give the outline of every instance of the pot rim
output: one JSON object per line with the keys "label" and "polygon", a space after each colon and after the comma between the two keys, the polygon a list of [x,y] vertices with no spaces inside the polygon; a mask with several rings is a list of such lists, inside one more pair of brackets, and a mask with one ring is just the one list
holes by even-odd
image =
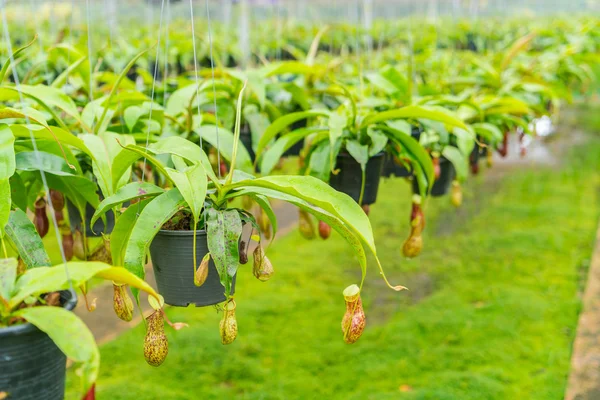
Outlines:
{"label": "pot rim", "polygon": [[[39,329],[34,325],[28,322],[24,323],[0,328],[0,338],[4,337],[24,335],[35,331]],[[68,293],[71,297],[65,300],[65,302],[62,308],[63,308],[69,311],[73,310],[77,304],[77,297],[76,293],[72,290],[65,290],[60,292]]]}

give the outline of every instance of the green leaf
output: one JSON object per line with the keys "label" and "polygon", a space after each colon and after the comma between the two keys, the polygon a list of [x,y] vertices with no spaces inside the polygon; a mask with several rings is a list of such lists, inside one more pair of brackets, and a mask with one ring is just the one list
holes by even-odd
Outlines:
{"label": "green leaf", "polygon": [[124,265],[123,257],[126,246],[128,244],[130,235],[135,225],[137,214],[141,212],[153,199],[147,199],[129,206],[117,219],[110,236],[111,244],[110,246],[112,259],[115,265]]}
{"label": "green leaf", "polygon": [[42,306],[37,307],[25,308],[14,313],[13,315],[24,319],[48,335],[57,346],[68,358],[81,365],[81,374],[82,386],[80,394],[82,398],[95,382],[97,378],[100,364],[100,355],[93,335],[86,325],[72,312],[60,307]]}
{"label": "green leaf", "polygon": [[2,83],[9,68],[11,64],[11,60],[16,60],[17,56],[33,44],[37,38],[37,34],[28,44],[20,48],[13,52],[12,56],[7,59],[3,65],[1,70],[0,71],[0,84]]}
{"label": "green leaf", "polygon": [[274,142],[275,143],[262,154],[260,167],[262,174],[269,175],[270,173],[277,164],[285,152],[295,144],[311,134],[318,132],[324,132],[328,131],[328,128],[316,128],[310,127],[308,128],[302,128],[282,136]]}
{"label": "green leaf", "polygon": [[393,110],[385,111],[367,116],[362,123],[362,127],[364,127],[375,123],[398,119],[429,119],[434,121],[438,121],[450,126],[463,128],[468,130],[467,126],[460,120],[442,111],[420,106],[407,106],[405,107]]}
{"label": "green leaf", "polygon": [[197,145],[181,137],[174,136],[162,139],[155,143],[149,146],[149,150],[157,154],[162,154],[167,153],[179,156],[187,160],[192,163],[201,163],[209,177],[213,182],[217,182],[218,180],[213,170],[209,160],[205,152]]}
{"label": "green leaf", "polygon": [[119,154],[115,159],[112,165],[113,184],[118,184],[123,179],[123,175],[130,167],[132,163],[143,157],[149,162],[170,181],[170,178],[165,168],[163,163],[143,147],[136,145],[129,145],[124,148],[125,152]]}
{"label": "green leaf", "polygon": [[[79,72],[81,68],[78,68],[84,64],[87,60],[87,56],[82,56],[74,62],[57,77],[54,80],[51,85],[51,87],[56,88],[61,88],[66,82],[68,77],[73,75],[75,71]],[[86,89],[89,89],[89,78],[88,80]]]}
{"label": "green leaf", "polygon": [[[31,108],[25,110],[24,109],[25,113],[11,108],[6,107],[4,108],[0,108],[0,119],[15,118],[24,119],[35,122],[41,125],[46,128],[52,137],[56,142],[59,146],[65,159],[67,159],[67,157],[58,138],[54,134],[54,133],[47,124],[43,114],[36,110]],[[27,131],[29,135],[33,134],[33,130],[31,134]]]}
{"label": "green leaf", "polygon": [[236,193],[235,196],[249,195],[256,199],[257,197],[271,198],[275,198],[286,201],[312,214],[320,220],[324,221],[344,237],[344,238],[352,247],[358,259],[361,268],[363,281],[366,275],[367,261],[365,251],[359,235],[353,232],[349,225],[344,222],[330,213],[303,200],[279,191],[271,189],[254,187],[244,189]]}
{"label": "green leaf", "polygon": [[468,131],[460,128],[454,128],[452,132],[456,139],[456,145],[463,155],[468,156],[474,148],[475,144],[475,135],[473,130]]}
{"label": "green leaf", "polygon": [[330,161],[331,165],[335,165],[335,157],[336,155],[334,150],[336,143],[341,136],[348,123],[348,119],[345,114],[345,110],[343,107],[334,112],[331,113],[328,120],[329,133],[330,149]]}
{"label": "green leaf", "polygon": [[[222,128],[218,128],[214,125],[203,125],[194,131],[205,141],[211,144],[214,148],[219,150],[220,154],[228,161],[231,161],[233,154],[234,134],[229,130]],[[253,171],[252,161],[248,152],[244,145],[242,143],[238,143],[237,150],[236,165],[235,167],[249,173]]]}
{"label": "green leaf", "polygon": [[[10,298],[12,292],[16,281],[17,273],[18,262],[16,258],[0,258],[0,297],[6,301]],[[2,307],[2,303],[0,303],[0,308]]]}
{"label": "green leaf", "polygon": [[189,167],[184,171],[178,171],[167,167],[167,170],[171,179],[179,190],[185,200],[193,215],[196,222],[200,219],[206,196],[208,183],[206,173],[201,164],[196,164]]}
{"label": "green leaf", "polygon": [[433,184],[434,180],[434,169],[432,159],[425,149],[419,144],[419,142],[410,135],[385,125],[379,125],[380,129],[389,133],[390,134],[389,139],[402,147],[409,154],[411,159],[414,160],[413,167],[416,173],[423,172],[427,182],[427,188],[426,192],[429,192],[429,190]]}
{"label": "green leaf", "polygon": [[256,151],[260,138],[269,125],[270,123],[268,116],[264,113],[257,110],[255,106],[253,107],[246,107],[244,110],[244,118],[248,123],[250,127],[252,143],[252,149]]}
{"label": "green leaf", "polygon": [[133,288],[142,290],[155,297],[159,297],[154,289],[141,279],[121,267],[113,267],[105,263],[100,262],[82,261],[76,261],[49,267],[41,267],[27,270],[17,281],[14,294],[9,303],[9,308],[12,309],[19,306],[29,296],[38,297],[45,293],[70,289],[71,286],[78,287],[94,277],[100,278],[130,285]]}
{"label": "green leaf", "polygon": [[44,102],[46,106],[52,106],[57,108],[79,121],[80,119],[80,114],[73,100],[59,89],[43,85],[30,86],[21,84],[19,88],[22,93],[26,96],[39,99]]}
{"label": "green leaf", "polygon": [[262,153],[270,142],[282,131],[295,122],[305,119],[321,116],[329,116],[329,111],[325,110],[312,110],[310,111],[306,111],[287,114],[277,119],[266,129],[261,138],[257,147],[256,152],[257,159]]}
{"label": "green leaf", "polygon": [[385,149],[389,140],[387,136],[380,131],[369,127],[367,132],[371,140],[371,144],[369,147],[369,157],[372,157],[378,154]]}
{"label": "green leaf", "polygon": [[456,175],[458,180],[462,182],[467,178],[468,174],[468,159],[458,148],[451,146],[447,146],[442,150],[442,155],[448,159],[453,165],[456,171]]}
{"label": "green leaf", "polygon": [[129,132],[132,132],[134,127],[139,119],[144,113],[141,107],[137,106],[131,106],[126,108],[124,112],[123,117],[127,126]]}
{"label": "green leaf", "polygon": [[108,153],[108,149],[104,141],[99,135],[91,134],[82,134],[78,136],[90,150],[93,155],[92,160],[93,173],[96,178],[101,191],[104,196],[110,196],[114,193],[113,188],[113,183],[111,177],[111,158]]}
{"label": "green leaf", "polygon": [[122,80],[123,80],[127,73],[136,62],[141,57],[151,49],[147,49],[137,54],[127,65],[119,75],[116,81],[112,87],[110,92],[103,104],[104,105],[102,113],[94,129],[94,133],[98,133],[100,128],[102,125],[113,98]]}
{"label": "green leaf", "polygon": [[503,136],[502,132],[496,125],[489,123],[475,123],[470,126],[475,130],[475,132],[479,135],[485,139],[493,143],[502,140]]}
{"label": "green leaf", "polygon": [[254,193],[250,195],[257,204],[258,204],[268,217],[273,230],[271,242],[274,239],[278,230],[278,224],[276,215],[270,203],[268,198],[259,194]]}
{"label": "green leaf", "polygon": [[368,73],[364,75],[368,80],[371,83],[376,87],[384,92],[385,94],[390,95],[395,93],[399,90],[395,85],[386,78],[379,73]]}
{"label": "green leaf", "polygon": [[60,143],[72,146],[92,157],[92,154],[88,148],[82,140],[69,132],[58,127],[52,126],[45,127],[41,125],[27,125],[11,124],[10,128],[16,138],[26,139],[30,139],[30,135],[32,134],[36,140],[53,140]]}
{"label": "green leaf", "polygon": [[358,141],[352,140],[347,140],[346,143],[346,149],[351,156],[360,164],[363,171],[366,169],[366,165],[369,159],[369,149],[367,145],[361,145]]}
{"label": "green leaf", "polygon": [[123,149],[123,152],[119,153],[113,162],[113,180],[116,182],[134,162],[145,155],[150,155],[148,159],[152,162],[160,163],[156,158],[151,158],[151,155],[164,154],[172,154],[183,158],[193,163],[201,162],[210,179],[214,182],[219,182],[206,155],[202,149],[197,145],[181,137],[173,136],[162,139],[157,142],[150,145],[146,153],[141,146],[134,146],[137,151],[133,151],[132,144]]}
{"label": "green leaf", "polygon": [[72,175],[73,176],[60,176],[51,174],[47,174],[46,177],[49,187],[57,190],[64,194],[67,198],[71,200],[81,212],[84,212],[87,202],[93,207],[97,207],[99,203],[99,198],[97,192],[97,186],[90,180],[84,177]]}
{"label": "green leaf", "polygon": [[23,171],[42,171],[56,175],[70,176],[74,176],[73,171],[68,165],[63,158],[46,152],[18,152],[15,157],[17,169]]}
{"label": "green leaf", "polygon": [[[18,99],[19,92],[20,93],[36,102],[40,107],[47,111],[60,127],[65,130],[69,130],[67,126],[57,113],[52,107],[55,102],[50,99],[45,99],[35,96],[35,94],[47,95],[45,93],[38,93],[44,90],[28,90],[21,92],[15,87],[9,86],[0,87],[0,93],[7,91],[12,92],[15,98]],[[28,118],[44,125],[47,126],[46,121],[41,122],[40,118],[34,118],[34,114],[31,110],[27,110]],[[60,92],[58,93],[53,94],[58,96],[57,102],[63,106],[70,108],[71,104],[67,100],[65,105],[60,102],[62,96],[67,96]],[[78,112],[75,118],[80,122],[82,122],[79,117]],[[73,101],[67,97],[71,102]],[[48,89],[54,89],[53,87]],[[73,112],[72,108],[70,111]]]}
{"label": "green leaf", "polygon": [[11,191],[10,197],[12,201],[13,205],[25,211],[27,208],[27,190],[21,177],[19,173],[14,173],[9,180]]}
{"label": "green leaf", "polygon": [[50,259],[46,251],[41,238],[37,232],[34,225],[29,219],[24,211],[19,209],[10,212],[8,223],[5,228],[6,234],[10,239],[28,269],[33,268],[49,266],[51,265]]}
{"label": "green leaf", "polygon": [[158,196],[149,203],[142,211],[139,216],[131,233],[125,250],[124,263],[125,268],[135,275],[143,279],[145,275],[144,271],[145,257],[149,246],[156,233],[161,229],[162,225],[170,219],[181,207],[185,205],[185,200],[178,189],[174,188]]}
{"label": "green leaf", "polygon": [[15,168],[16,166],[15,162],[14,139],[12,132],[8,126],[4,124],[0,124],[0,180],[6,180],[12,176],[15,172]]}
{"label": "green leaf", "polygon": [[94,214],[90,222],[92,227],[98,218],[112,208],[126,202],[139,198],[156,196],[164,193],[165,190],[153,184],[145,182],[132,182],[122,187],[113,195],[101,201]]}
{"label": "green leaf", "polygon": [[231,292],[231,288],[232,278],[235,274],[239,265],[239,241],[242,231],[242,225],[238,210],[217,210],[210,208],[207,212],[206,226],[208,242],[208,247],[217,270],[219,274],[221,283],[225,289],[225,294],[228,298]]}
{"label": "green leaf", "polygon": [[298,198],[319,207],[335,216],[348,225],[357,236],[368,245],[372,252],[376,255],[376,250],[371,227],[369,219],[358,204],[348,195],[338,192],[333,189],[327,184],[316,178],[308,176],[270,176],[255,179],[242,181],[232,185],[233,188],[244,188],[261,187],[275,190]]}

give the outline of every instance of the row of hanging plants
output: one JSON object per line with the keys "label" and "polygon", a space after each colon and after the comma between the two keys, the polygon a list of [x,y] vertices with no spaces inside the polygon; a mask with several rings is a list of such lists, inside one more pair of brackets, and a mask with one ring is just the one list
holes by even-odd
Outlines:
{"label": "row of hanging plants", "polygon": [[[299,229],[306,238],[329,237],[333,228],[346,240],[363,274],[360,281],[342,290],[347,307],[342,319],[342,339],[349,344],[358,341],[366,325],[360,296],[370,253],[387,287],[400,292],[404,287],[388,282],[378,258],[368,214],[376,200],[382,174],[408,180],[413,188],[410,231],[401,251],[405,257],[416,257],[422,250],[427,198],[451,193],[453,205],[462,203],[461,185],[471,172],[477,174],[482,157],[491,162],[494,151],[506,156],[508,134],[535,135],[535,119],[548,114],[557,119],[559,106],[592,85],[600,41],[597,21],[580,25],[566,20],[559,31],[539,30],[521,35],[523,26],[496,23],[493,37],[484,27],[466,34],[460,26],[448,24],[415,41],[390,23],[376,24],[373,32],[386,31],[380,50],[367,55],[352,49],[357,30],[349,25],[285,32],[282,38],[256,54],[261,64],[244,70],[218,61],[215,68],[198,68],[208,53],[193,62],[187,23],[172,24],[167,51],[163,42],[147,49],[150,34],[133,29],[88,57],[87,39],[61,30],[48,46],[40,46],[28,26],[16,28],[13,40],[24,44],[16,50],[5,41],[6,55],[0,75],[0,235],[2,242],[0,269],[0,354],[9,354],[1,360],[0,393],[17,398],[61,399],[64,392],[65,356],[81,364],[82,394],[92,396],[99,367],[99,351],[87,327],[71,312],[77,300],[73,289],[80,289],[90,312],[96,305],[86,297],[87,283],[93,276],[114,282],[114,310],[121,320],[130,321],[144,291],[154,312],[146,318],[145,359],[151,365],[160,366],[169,352],[164,322],[178,330],[186,324],[169,322],[163,306],[215,306],[223,313],[218,332],[224,345],[237,339],[235,285],[252,253],[252,273],[258,280],[268,281],[276,270],[265,254],[279,227],[272,200],[281,200],[299,207]],[[53,225],[66,264],[52,267],[42,239]],[[278,173],[282,158],[298,157],[297,175]],[[217,27],[225,39],[215,41],[215,60],[236,58],[222,46],[229,34]],[[148,254],[157,282],[157,291],[144,282]],[[273,60],[283,40],[289,61]],[[90,246],[89,236],[101,237],[98,247]]]}

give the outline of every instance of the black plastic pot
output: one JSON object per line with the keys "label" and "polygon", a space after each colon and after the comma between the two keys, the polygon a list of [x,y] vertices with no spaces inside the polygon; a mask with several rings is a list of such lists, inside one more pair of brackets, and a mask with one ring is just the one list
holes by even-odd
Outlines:
{"label": "black plastic pot", "polygon": [[411,171],[402,165],[398,165],[395,161],[393,155],[386,153],[385,158],[382,174],[383,177],[388,177],[392,176],[399,177],[407,177],[411,176]]}
{"label": "black plastic pot", "polygon": [[[392,176],[399,177],[407,177],[411,176],[411,172],[407,168],[402,165],[398,165],[394,160],[394,157],[390,154],[386,152],[386,155],[382,173],[382,177],[388,177]],[[415,140],[419,141],[422,130],[419,126],[413,126],[411,131],[411,135]]]}
{"label": "black plastic pot", "polygon": [[[453,164],[443,156],[439,158],[440,172],[440,176],[434,183],[430,193],[432,197],[439,197],[444,195],[448,193],[455,176],[455,170]],[[413,193],[419,193],[419,188],[416,179],[413,179]]]}
{"label": "black plastic pot", "polygon": [[[85,215],[86,235],[89,237],[100,237],[103,233],[107,234],[111,233],[114,227],[115,221],[114,213],[111,209],[105,214],[106,218],[106,227],[101,218],[96,221],[92,228],[90,225],[91,219],[96,210],[88,203],[86,206]],[[72,231],[78,230],[82,232],[82,220],[78,209],[72,202],[67,199],[67,206],[70,225]]]}
{"label": "black plastic pot", "polygon": [[[65,389],[66,357],[62,352],[47,335],[32,324],[26,323],[0,329],[0,393],[6,392],[8,395],[7,399],[24,400],[63,400]],[[62,306],[68,310],[73,310],[77,302],[77,298],[75,294],[69,291],[62,291],[61,296]]]}
{"label": "black plastic pot", "polygon": [[[209,272],[205,282],[201,287],[194,286],[193,247],[193,231],[178,231],[160,230],[153,240],[150,246],[150,255],[159,293],[164,297],[166,303],[170,305],[186,307],[191,304],[198,306],[205,306],[217,304],[225,301],[224,288],[221,284],[218,273],[212,259],[209,264]],[[208,252],[207,235],[205,231],[197,231],[196,243],[197,259],[198,265]],[[232,294],[234,294],[236,278],[234,275],[232,287]]]}
{"label": "black plastic pot", "polygon": [[[360,164],[346,152],[338,154],[335,168],[340,170],[337,175],[331,175],[329,183],[333,188],[350,196],[357,202],[359,201],[362,182],[362,172]],[[368,159],[365,176],[365,185],[363,199],[363,204],[374,204],[376,199],[385,156],[383,151]]]}

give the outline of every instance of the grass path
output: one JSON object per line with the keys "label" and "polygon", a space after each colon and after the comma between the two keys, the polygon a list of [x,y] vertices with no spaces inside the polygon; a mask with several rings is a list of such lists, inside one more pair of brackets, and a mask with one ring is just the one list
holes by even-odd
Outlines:
{"label": "grass path", "polygon": [[[359,280],[359,268],[342,239],[334,234],[329,241],[304,241],[296,231],[281,239],[268,251],[277,273],[267,284],[252,278],[250,265],[241,268],[236,295],[239,336],[231,346],[221,346],[218,334],[219,315],[212,308],[167,310],[172,320],[189,322],[190,328],[177,332],[168,329],[171,353],[161,368],[147,366],[142,353],[144,326],[139,326],[101,347],[102,365],[98,388],[98,399],[352,399],[476,400],[495,399],[562,399],[580,304],[579,294],[588,264],[600,210],[600,134],[570,151],[561,168],[551,167],[524,168],[497,178],[483,175],[472,180],[466,188],[464,210],[453,210],[447,198],[433,199],[428,204],[424,254],[415,261],[401,258],[401,244],[408,232],[409,185],[398,179],[382,183],[379,201],[371,213],[379,254],[392,282],[406,285],[412,290],[398,294],[384,288],[372,263],[363,292],[368,327],[359,342],[351,346],[343,344],[340,323],[344,310],[342,288]],[[68,381],[71,397],[74,393],[75,377],[71,370]]]}

